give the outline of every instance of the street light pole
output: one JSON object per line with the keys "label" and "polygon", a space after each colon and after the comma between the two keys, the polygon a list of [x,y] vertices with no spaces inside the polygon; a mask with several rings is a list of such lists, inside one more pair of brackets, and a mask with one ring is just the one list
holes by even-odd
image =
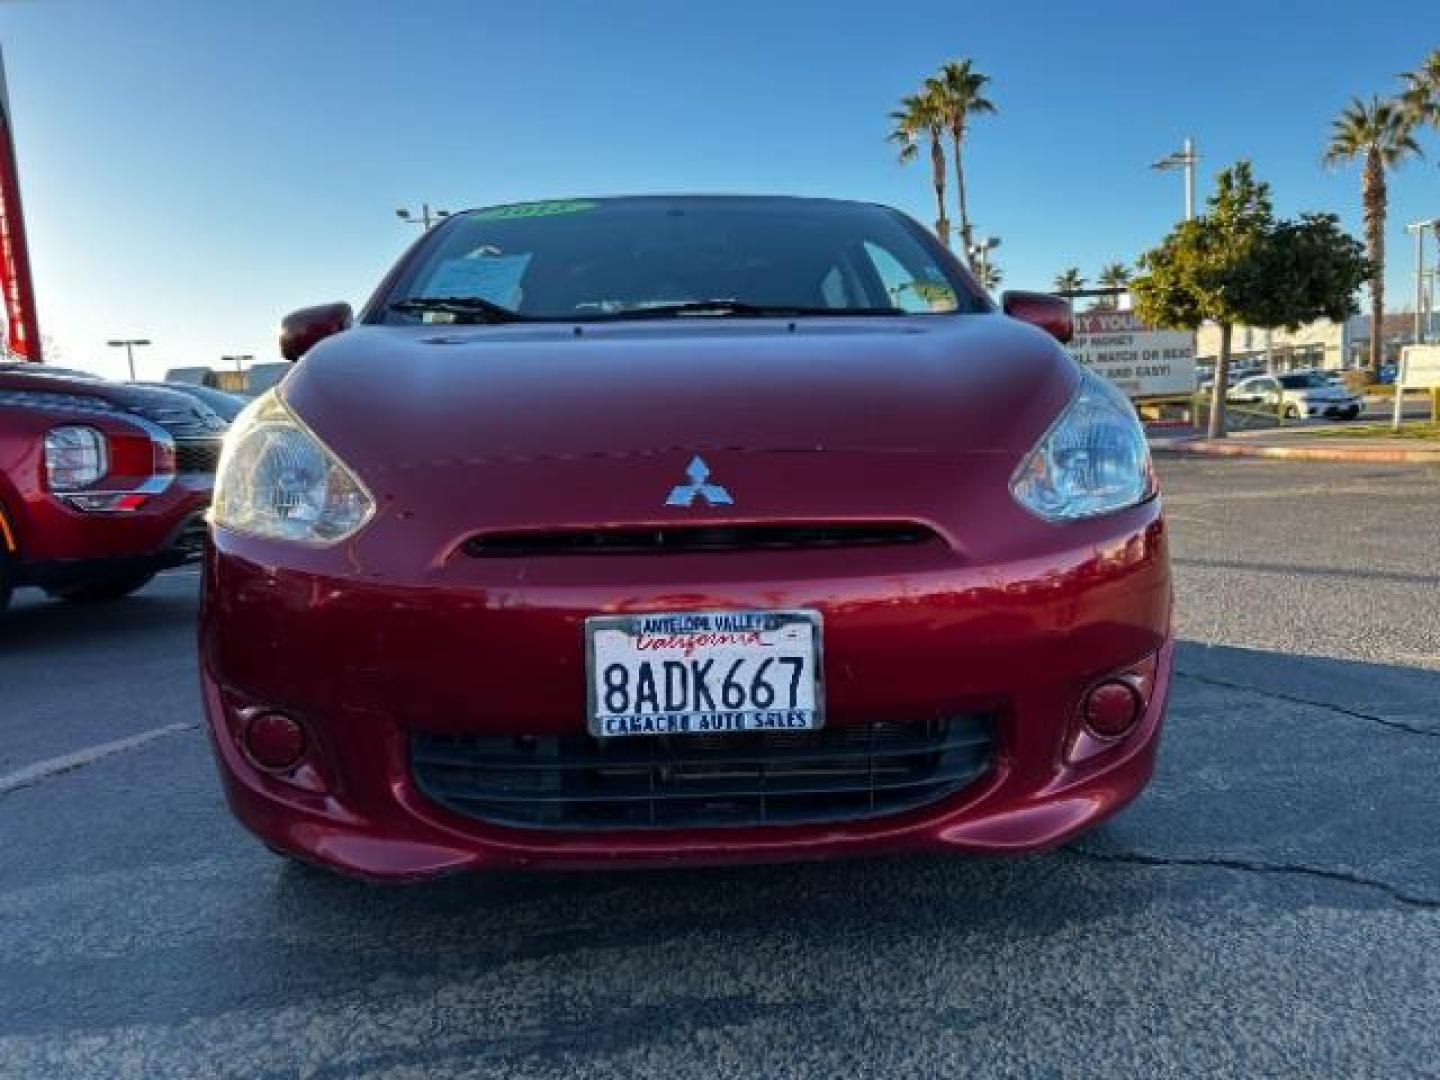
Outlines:
{"label": "street light pole", "polygon": [[1169,154],[1153,163],[1150,168],[1159,171],[1168,171],[1179,168],[1184,170],[1185,220],[1193,220],[1195,213],[1195,168],[1200,158],[1192,138],[1185,137],[1180,150]]}
{"label": "street light pole", "polygon": [[1414,342],[1419,345],[1425,341],[1426,333],[1424,306],[1425,293],[1424,288],[1425,275],[1424,258],[1424,236],[1427,229],[1435,230],[1440,238],[1440,217],[1409,223],[1407,230],[1415,233],[1415,318]]}
{"label": "street light pole", "polygon": [[422,226],[422,231],[428,231],[432,226],[450,215],[450,211],[442,209],[432,209],[428,202],[423,202],[418,217],[406,208],[399,208],[394,212],[398,218],[407,223]]}
{"label": "street light pole", "polygon": [[1191,138],[1185,137],[1182,152],[1185,164],[1185,212],[1187,221],[1193,220],[1194,216],[1195,194],[1195,167],[1198,159]]}
{"label": "street light pole", "polygon": [[149,339],[114,339],[107,342],[109,347],[124,347],[126,351],[130,382],[134,382],[136,378],[133,349],[137,347],[149,346],[151,343]]}

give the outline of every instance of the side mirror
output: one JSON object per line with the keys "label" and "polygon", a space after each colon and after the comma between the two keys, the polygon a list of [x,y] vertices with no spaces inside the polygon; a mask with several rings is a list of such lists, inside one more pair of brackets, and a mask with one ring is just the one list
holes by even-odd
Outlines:
{"label": "side mirror", "polygon": [[1036,326],[1050,334],[1062,343],[1068,343],[1074,337],[1074,321],[1070,303],[1063,298],[1045,293],[1021,291],[1006,291],[1001,298],[1003,311],[1010,317]]}
{"label": "side mirror", "polygon": [[279,339],[280,352],[286,361],[295,362],[320,341],[350,328],[353,323],[353,311],[348,303],[336,302],[296,310],[283,318],[281,323]]}

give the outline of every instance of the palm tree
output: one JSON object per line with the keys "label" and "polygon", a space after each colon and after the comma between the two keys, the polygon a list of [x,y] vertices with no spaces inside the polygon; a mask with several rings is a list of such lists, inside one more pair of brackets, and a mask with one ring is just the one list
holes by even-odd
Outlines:
{"label": "palm tree", "polygon": [[1406,86],[1400,98],[1407,112],[1416,123],[1428,124],[1440,130],[1440,48],[1431,51],[1416,71],[1402,74]]}
{"label": "palm tree", "polygon": [[1081,273],[1078,267],[1071,266],[1056,275],[1053,283],[1054,289],[1058,292],[1076,292],[1083,288],[1087,280]]}
{"label": "palm tree", "polygon": [[1103,266],[1097,278],[1099,286],[1109,288],[1123,288],[1128,285],[1131,277],[1130,271],[1124,263],[1116,262]]}
{"label": "palm tree", "polygon": [[1355,98],[1332,123],[1331,137],[1324,155],[1325,165],[1332,167],[1358,159],[1363,160],[1362,181],[1362,199],[1368,254],[1374,269],[1370,284],[1370,365],[1373,378],[1378,379],[1383,360],[1383,344],[1385,221],[1387,212],[1387,191],[1386,172],[1400,165],[1408,156],[1419,156],[1421,151],[1413,136],[1414,114],[1395,101],[1373,97],[1367,103]]}
{"label": "palm tree", "polygon": [[900,109],[890,113],[892,128],[887,140],[899,146],[899,159],[902,163],[917,159],[921,137],[928,138],[933,183],[937,206],[936,233],[943,244],[950,246],[950,223],[945,214],[946,160],[942,141],[945,119],[933,94],[928,92],[903,97]]}
{"label": "palm tree", "polygon": [[[1097,276],[1096,282],[1099,287],[1122,289],[1129,284],[1131,273],[1124,263],[1115,262],[1103,266]],[[1119,308],[1118,297],[1102,296],[1095,303],[1095,309],[1110,310]]]}
{"label": "palm tree", "polygon": [[972,117],[996,112],[995,105],[983,94],[990,77],[975,70],[970,59],[946,62],[937,74],[926,81],[926,96],[934,99],[944,118],[944,124],[950,136],[955,174],[960,233],[967,262],[973,242],[972,227],[969,219],[962,153],[967,128]]}

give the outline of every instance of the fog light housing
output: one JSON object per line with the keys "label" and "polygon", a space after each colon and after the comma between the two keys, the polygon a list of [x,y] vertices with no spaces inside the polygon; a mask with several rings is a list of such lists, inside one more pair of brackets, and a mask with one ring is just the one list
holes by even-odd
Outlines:
{"label": "fog light housing", "polygon": [[1143,712],[1143,704],[1140,695],[1130,682],[1111,678],[1094,686],[1086,695],[1083,708],[1085,726],[1093,734],[1101,738],[1110,739],[1118,738],[1129,732],[1138,722]]}
{"label": "fog light housing", "polygon": [[1159,653],[1147,656],[1135,663],[1098,676],[1078,698],[1064,756],[1066,763],[1075,766],[1120,750],[1140,727],[1151,707],[1156,686]]}
{"label": "fog light housing", "polygon": [[241,741],[246,754],[254,765],[267,772],[282,773],[293,769],[305,755],[308,742],[304,727],[297,721],[283,713],[263,712],[250,717],[245,723]]}

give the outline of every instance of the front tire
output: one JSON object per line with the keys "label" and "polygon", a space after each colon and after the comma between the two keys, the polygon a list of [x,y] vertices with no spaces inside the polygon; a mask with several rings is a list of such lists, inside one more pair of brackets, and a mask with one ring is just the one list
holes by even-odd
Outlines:
{"label": "front tire", "polygon": [[6,610],[9,604],[13,590],[12,576],[8,565],[9,559],[0,551],[0,615]]}
{"label": "front tire", "polygon": [[67,602],[82,604],[99,604],[112,602],[123,598],[141,589],[155,577],[154,571],[128,573],[80,585],[54,590],[51,595]]}

